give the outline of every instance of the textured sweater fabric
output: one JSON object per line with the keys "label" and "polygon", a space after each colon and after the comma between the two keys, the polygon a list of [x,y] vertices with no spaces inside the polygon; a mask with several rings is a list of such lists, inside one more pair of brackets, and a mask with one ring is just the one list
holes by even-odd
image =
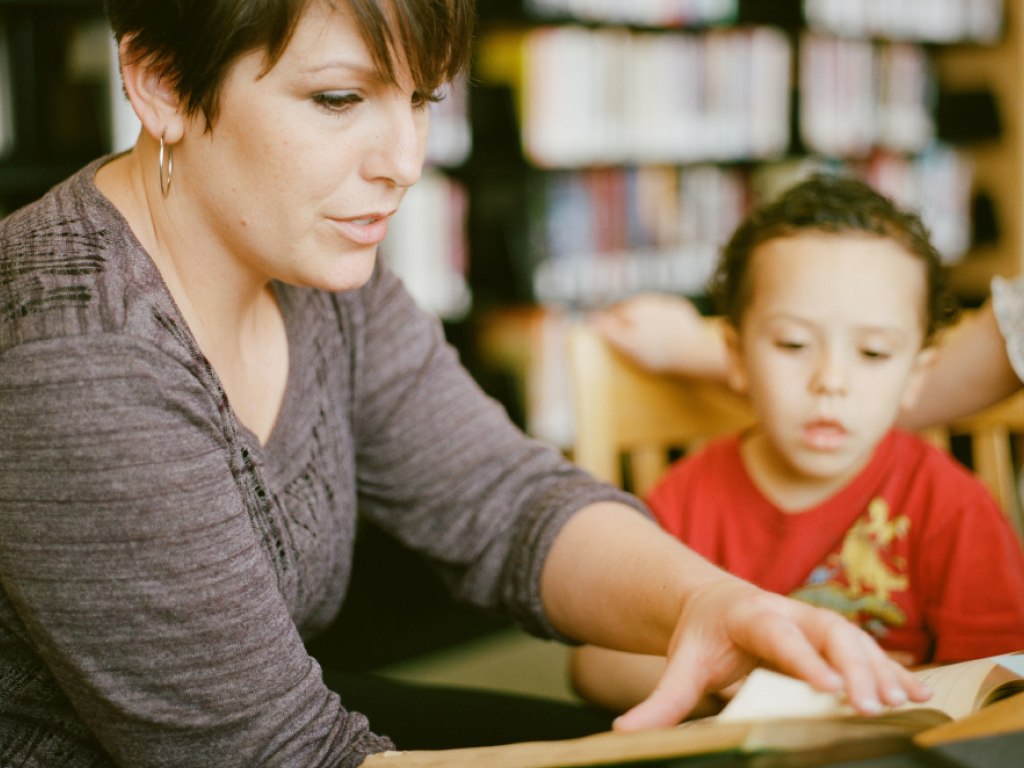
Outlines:
{"label": "textured sweater fabric", "polygon": [[539,598],[539,573],[554,536],[572,513],[592,501],[614,499],[642,508],[636,500],[589,478],[549,448],[524,437],[463,370],[436,320],[418,310],[395,276],[380,264],[366,287],[339,294],[275,285],[290,342],[288,381],[281,412],[265,446],[236,419],[217,376],[199,349],[153,263],[119,213],[92,183],[101,158],[0,226],[0,765],[61,766],[352,766],[392,744],[323,684],[319,667],[302,642],[330,623],[345,598],[359,511],[431,561],[459,599],[509,614],[532,633],[556,637]]}

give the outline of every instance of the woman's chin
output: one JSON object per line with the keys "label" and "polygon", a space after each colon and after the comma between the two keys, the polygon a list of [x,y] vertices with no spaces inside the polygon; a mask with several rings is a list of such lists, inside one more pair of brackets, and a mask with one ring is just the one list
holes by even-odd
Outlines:
{"label": "woman's chin", "polygon": [[297,275],[295,281],[285,281],[331,292],[341,292],[359,289],[366,285],[373,275],[377,258],[376,247],[363,254],[346,254],[340,263],[329,264],[319,271]]}

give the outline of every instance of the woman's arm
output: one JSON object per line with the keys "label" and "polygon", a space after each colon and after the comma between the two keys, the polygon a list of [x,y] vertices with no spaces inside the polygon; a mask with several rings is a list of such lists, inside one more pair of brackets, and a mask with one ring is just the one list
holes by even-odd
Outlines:
{"label": "woman's arm", "polygon": [[553,624],[567,635],[589,643],[636,653],[668,656],[665,670],[650,697],[615,721],[618,729],[629,730],[675,724],[692,711],[705,693],[723,689],[762,663],[804,679],[820,690],[845,690],[850,702],[863,713],[877,713],[883,706],[927,698],[927,693],[901,665],[891,662],[868,635],[835,613],[763,591],[716,568],[631,509],[614,503],[597,503],[584,508],[567,522],[554,542],[542,574],[542,599]]}
{"label": "woman's arm", "polygon": [[971,314],[947,331],[939,343],[934,360],[928,371],[921,391],[913,407],[900,416],[899,425],[909,429],[918,429],[948,422],[992,405],[1007,397],[1021,387],[1021,383],[1010,362],[1004,337],[997,322],[992,302],[988,300],[977,312]]}

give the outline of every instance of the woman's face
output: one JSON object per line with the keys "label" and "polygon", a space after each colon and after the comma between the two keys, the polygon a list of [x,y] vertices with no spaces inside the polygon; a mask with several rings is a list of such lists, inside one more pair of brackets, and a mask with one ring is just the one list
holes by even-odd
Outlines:
{"label": "woman's face", "polygon": [[272,279],[331,290],[361,287],[371,275],[378,247],[407,188],[419,178],[426,144],[430,94],[415,93],[405,61],[398,57],[398,84],[381,82],[348,4],[315,1],[301,19],[287,48],[272,70],[263,74],[264,58],[259,50],[239,58],[226,79],[221,95],[219,116],[209,132],[201,115],[189,122],[183,140],[174,146],[174,183],[168,204],[188,220],[189,248],[201,259],[224,258],[229,272],[239,271],[258,281]]}

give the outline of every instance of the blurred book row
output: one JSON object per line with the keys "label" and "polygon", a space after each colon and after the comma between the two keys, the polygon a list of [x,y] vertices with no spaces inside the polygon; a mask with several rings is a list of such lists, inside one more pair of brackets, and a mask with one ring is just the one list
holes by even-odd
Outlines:
{"label": "blurred book row", "polygon": [[921,46],[806,33],[799,37],[796,52],[787,33],[770,26],[691,33],[657,33],[566,25],[497,33],[483,42],[480,77],[511,84],[517,96],[523,151],[536,166],[557,168],[613,163],[718,161],[773,158],[790,149],[794,53],[797,65],[797,103],[800,137],[807,151],[829,155],[861,155],[877,147],[913,153],[928,145],[935,136],[936,83],[929,56]]}
{"label": "blurred book row", "polygon": [[738,0],[648,0],[641,2],[634,0],[526,0],[525,5],[529,13],[538,18],[558,18],[565,17],[589,21],[654,26],[696,26],[735,21],[739,5]]}
{"label": "blurred book row", "polygon": [[[997,38],[1002,30],[1003,0],[805,0],[770,0],[776,4],[788,3],[799,6],[800,15],[809,27],[851,36],[914,40],[922,42],[991,41]],[[696,27],[735,22],[743,18],[743,3],[737,0],[565,0],[525,0],[524,8],[537,19],[574,19],[588,22],[657,27]]]}
{"label": "blurred book row", "polygon": [[590,28],[570,25],[497,32],[483,40],[478,75],[487,81],[508,83],[516,92],[523,150],[530,162],[542,167],[568,167],[615,162],[685,162],[710,159],[769,157],[784,151],[789,141],[791,45],[783,31],[769,27],[709,31],[701,34],[636,32],[621,28]]}
{"label": "blurred book row", "polygon": [[809,158],[749,166],[696,165],[679,167],[653,166],[555,171],[538,176],[532,188],[530,217],[532,227],[528,250],[534,260],[532,276],[535,299],[542,304],[587,309],[640,291],[655,290],[702,296],[721,247],[752,205],[773,195],[802,176],[816,170],[853,172],[903,205],[918,210],[944,258],[951,263],[963,257],[971,244],[972,165],[968,157],[950,147],[936,143],[917,156],[878,151],[856,162]]}
{"label": "blurred book row", "polygon": [[1004,15],[1003,0],[866,0],[852,3],[848,0],[804,0],[804,16],[808,25],[813,28],[850,36],[913,40],[923,42],[947,43],[963,41],[988,42],[996,40],[1002,32]]}

